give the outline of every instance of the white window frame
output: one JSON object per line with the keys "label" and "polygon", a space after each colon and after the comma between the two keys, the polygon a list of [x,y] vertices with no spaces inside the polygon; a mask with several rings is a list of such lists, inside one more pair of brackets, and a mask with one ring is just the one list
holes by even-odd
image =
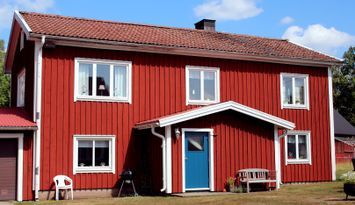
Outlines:
{"label": "white window frame", "polygon": [[[186,76],[186,105],[204,105],[216,103],[220,102],[220,69],[217,67],[196,66],[187,65],[185,70]],[[190,70],[202,71],[201,80],[201,100],[190,100],[189,89],[189,74]],[[215,99],[214,101],[210,101],[204,100],[204,71],[211,71],[216,72],[215,87]]]}
{"label": "white window frame", "polygon": [[[281,99],[281,109],[305,109],[309,110],[309,75],[307,74],[286,73],[281,73],[280,76],[280,85],[281,95],[280,93]],[[304,78],[305,80],[304,79],[305,84],[304,85],[305,89],[304,94],[304,105],[298,104],[295,103],[295,78]],[[284,104],[283,100],[284,98],[283,78],[284,77],[288,77],[292,78],[292,97],[293,103],[291,104]]]}
{"label": "white window frame", "polygon": [[[17,107],[24,107],[25,105],[25,95],[26,79],[26,70],[24,67],[21,72],[18,74],[17,79],[17,97],[16,101],[17,99],[16,105],[17,103]],[[21,78],[23,78],[23,83],[24,83],[23,87],[23,91],[21,88]],[[20,99],[22,95],[23,99]],[[23,95],[19,94],[22,93],[23,93]]]}
{"label": "white window frame", "polygon": [[[311,152],[312,154],[311,145],[311,136],[310,131],[288,131],[287,134],[284,139],[285,147],[285,159],[286,165],[291,164],[307,164],[311,165],[312,163],[312,157]],[[298,140],[298,135],[304,135],[306,136],[307,148],[307,159],[299,159],[299,152],[298,145],[299,147]],[[295,135],[296,145],[296,159],[288,159],[288,144],[287,146],[288,135]]]}
{"label": "white window frame", "polygon": [[[116,160],[116,154],[115,150],[116,142],[116,137],[113,135],[74,135],[73,146],[73,173],[74,175],[78,173],[111,173],[115,174]],[[96,141],[108,140],[109,142],[109,150],[110,148],[109,157],[109,166],[102,167],[94,165],[95,159],[95,150],[93,146],[93,166],[87,167],[79,167],[78,164],[78,142],[81,140],[94,140],[92,141],[98,140]]]}
{"label": "white window frame", "polygon": [[[74,102],[79,101],[91,101],[114,102],[122,102],[131,103],[132,99],[132,62],[130,61],[113,60],[99,59],[79,58],[75,58],[75,68],[74,91]],[[78,94],[78,87],[79,81],[78,83],[79,69],[79,63],[93,64],[93,77],[92,88],[93,86],[92,96],[82,96]],[[97,64],[103,64],[110,65],[110,96],[96,96],[96,71]],[[126,87],[127,91],[126,90],[127,96],[125,97],[113,96],[113,90],[114,66],[127,66],[127,83]]]}

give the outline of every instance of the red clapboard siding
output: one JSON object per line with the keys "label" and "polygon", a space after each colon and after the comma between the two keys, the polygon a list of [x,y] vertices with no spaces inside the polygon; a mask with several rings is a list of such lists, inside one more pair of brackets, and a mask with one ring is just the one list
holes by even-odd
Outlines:
{"label": "red clapboard siding", "polygon": [[[312,165],[289,165],[285,166],[283,150],[281,152],[282,178],[283,182],[302,181],[322,181],[331,180],[331,169],[329,133],[328,88],[327,69],[289,65],[191,57],[142,53],[101,50],[57,46],[54,50],[44,49],[43,56],[42,121],[41,190],[48,190],[52,183],[52,177],[57,174],[65,174],[74,179],[76,189],[105,188],[115,187],[120,173],[124,167],[139,167],[141,153],[138,148],[141,144],[141,140],[133,131],[134,125],[139,122],[189,109],[195,106],[186,106],[185,91],[185,65],[194,65],[219,67],[221,80],[221,101],[232,100],[296,123],[296,130],[310,130],[312,147]],[[92,102],[74,102],[74,57],[96,58],[132,61],[132,104],[124,103]],[[216,164],[215,168],[216,178],[216,187],[220,190],[225,177],[233,173],[240,167],[255,166],[260,162],[260,166],[274,166],[273,145],[267,138],[252,139],[253,135],[248,132],[246,139],[236,137],[214,142],[215,146],[222,153],[215,153]],[[79,174],[73,175],[72,165],[73,153],[73,134],[116,134],[116,174]],[[299,73],[309,74],[310,104],[310,110],[293,110],[280,108],[280,72]],[[244,134],[241,130],[228,127],[221,123],[212,125],[219,136],[239,136]],[[251,158],[237,159],[239,155],[247,153],[250,157],[256,154],[252,151],[259,149],[264,152],[271,150],[270,154],[260,156],[260,161]],[[175,148],[181,145],[180,141],[174,142],[173,153],[177,155],[177,161],[182,152]],[[232,144],[243,146],[233,153],[226,150],[233,149]],[[181,182],[181,176],[175,172],[173,179]],[[173,164],[173,169],[181,170],[181,164]],[[154,145],[154,152],[159,155],[160,147]],[[160,168],[159,160],[154,160],[153,164]],[[174,190],[179,190],[181,185],[175,183]],[[262,126],[254,129],[262,134]],[[158,188],[161,178],[155,183]],[[218,118],[223,123],[224,118]]]}

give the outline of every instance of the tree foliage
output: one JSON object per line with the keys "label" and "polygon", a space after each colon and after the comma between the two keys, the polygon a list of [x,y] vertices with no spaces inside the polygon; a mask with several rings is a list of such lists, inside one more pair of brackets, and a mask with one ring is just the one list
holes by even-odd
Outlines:
{"label": "tree foliage", "polygon": [[0,107],[2,107],[9,106],[10,98],[10,76],[4,73],[4,60],[5,54],[4,45],[4,41],[2,40],[0,40]]}
{"label": "tree foliage", "polygon": [[344,61],[344,65],[335,67],[333,69],[333,88],[334,108],[338,110],[340,114],[344,116],[351,124],[355,125],[355,47],[351,47],[343,54]]}

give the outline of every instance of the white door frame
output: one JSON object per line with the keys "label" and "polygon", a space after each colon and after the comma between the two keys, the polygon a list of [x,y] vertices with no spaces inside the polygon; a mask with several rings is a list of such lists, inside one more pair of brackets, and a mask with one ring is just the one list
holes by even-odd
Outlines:
{"label": "white door frame", "polygon": [[0,135],[0,139],[18,139],[18,144],[17,163],[17,190],[16,188],[17,196],[17,201],[22,201],[23,195],[23,171],[23,133],[1,133]]}
{"label": "white door frame", "polygon": [[[182,192],[186,192],[186,188],[185,167],[185,132],[208,132],[209,134],[209,189],[208,189],[206,190],[212,191],[214,191],[214,146],[213,148],[214,143],[213,142],[214,130],[210,128],[182,128],[182,138],[181,136],[182,144]],[[205,190],[207,189],[193,189],[196,190]],[[190,190],[194,190],[192,189],[187,189]]]}

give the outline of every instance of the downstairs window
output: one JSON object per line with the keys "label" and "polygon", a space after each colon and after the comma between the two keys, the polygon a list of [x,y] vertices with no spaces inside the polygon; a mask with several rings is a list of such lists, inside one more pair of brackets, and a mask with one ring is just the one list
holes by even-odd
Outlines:
{"label": "downstairs window", "polygon": [[286,164],[311,164],[311,155],[310,136],[310,132],[306,131],[290,131],[286,137],[285,135],[285,146]]}
{"label": "downstairs window", "polygon": [[103,173],[107,172],[111,173],[115,173],[115,136],[100,136],[94,135],[96,136],[84,135],[74,135],[74,162],[73,166],[74,168],[74,174],[79,173]]}

